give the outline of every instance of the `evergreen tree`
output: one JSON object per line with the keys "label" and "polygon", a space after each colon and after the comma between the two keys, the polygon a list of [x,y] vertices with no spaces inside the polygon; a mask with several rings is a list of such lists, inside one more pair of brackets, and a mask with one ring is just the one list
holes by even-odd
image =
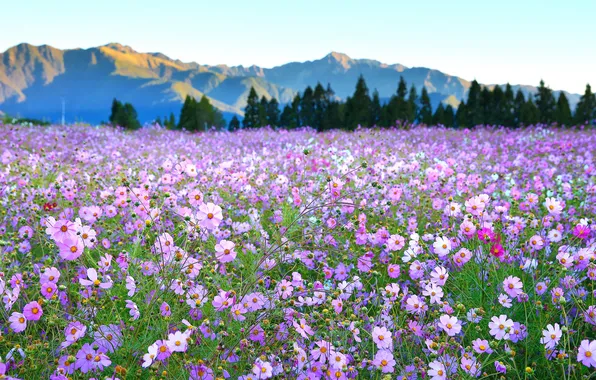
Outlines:
{"label": "evergreen tree", "polygon": [[192,130],[195,126],[194,119],[195,119],[194,110],[196,102],[194,98],[189,95],[187,95],[183,104],[179,118],[178,129]]}
{"label": "evergreen tree", "polygon": [[448,104],[445,108],[444,116],[444,120],[443,124],[447,127],[449,128],[453,128],[455,124],[455,112],[452,106]]}
{"label": "evergreen tree", "polygon": [[469,112],[466,103],[462,100],[457,109],[455,116],[455,123],[458,128],[464,128],[469,127],[470,123],[468,117],[470,113]]}
{"label": "evergreen tree", "polygon": [[548,124],[552,122],[553,120],[556,104],[554,96],[552,91],[550,88],[546,87],[543,80],[541,80],[537,92],[535,96],[536,102],[536,107],[538,108],[539,116],[539,122]]}
{"label": "evergreen tree", "polygon": [[362,75],[361,74],[356,84],[356,88],[353,96],[348,98],[345,105],[346,128],[349,130],[355,130],[360,125],[364,127],[372,125],[371,108],[371,101],[366,83]]}
{"label": "evergreen tree", "polygon": [[321,131],[323,127],[323,122],[324,114],[328,105],[327,97],[325,88],[318,82],[314,89],[313,98],[313,110],[314,114],[312,120],[312,127],[316,129],[317,131]]}
{"label": "evergreen tree", "polygon": [[280,126],[290,129],[291,128],[295,128],[296,126],[294,125],[296,118],[296,116],[291,105],[287,104],[286,104],[283,109],[280,118]]}
{"label": "evergreen tree", "polygon": [[504,125],[505,108],[505,104],[504,93],[500,86],[496,85],[493,90],[490,97],[489,107],[486,110],[487,119],[488,124],[495,125]]}
{"label": "evergreen tree", "polygon": [[519,126],[522,122],[522,109],[523,109],[526,102],[525,97],[521,89],[518,89],[514,101],[514,105],[513,116],[514,122],[512,126]]}
{"label": "evergreen tree", "polygon": [[253,86],[251,86],[247,100],[247,104],[245,108],[245,115],[242,124],[244,129],[258,128],[259,124],[259,101],[258,96]]}
{"label": "evergreen tree", "polygon": [[479,115],[480,124],[493,124],[491,118],[493,110],[494,105],[491,91],[486,87],[481,90],[480,94]]}
{"label": "evergreen tree", "polygon": [[407,89],[407,85],[405,81],[401,75],[400,80],[398,84],[397,95],[397,112],[396,119],[403,121],[408,120],[409,114],[410,114],[409,107],[406,97],[408,91]]}
{"label": "evergreen tree", "polygon": [[417,120],[419,111],[418,104],[418,98],[416,88],[414,84],[412,84],[409,93],[407,104],[407,116],[405,120],[410,123],[414,123]]}
{"label": "evergreen tree", "polygon": [[371,103],[371,108],[370,112],[371,116],[371,126],[377,126],[380,124],[381,120],[381,116],[382,108],[380,102],[379,94],[377,90],[375,89]]}
{"label": "evergreen tree", "polygon": [[521,123],[525,126],[533,125],[539,122],[540,113],[537,107],[534,103],[531,96],[529,96],[527,101],[524,104],[521,109],[520,114]]}
{"label": "evergreen tree", "polygon": [[267,112],[268,110],[268,105],[269,103],[265,96],[262,96],[259,103],[258,110],[258,125],[259,127],[263,127],[269,125],[268,122]]}
{"label": "evergreen tree", "polygon": [[445,111],[444,107],[442,103],[440,103],[435,111],[434,115],[432,117],[432,123],[433,125],[437,125],[442,124],[440,125],[445,125]]}
{"label": "evergreen tree", "polygon": [[155,122],[154,120],[155,124],[160,125],[158,126],[163,126],[164,125],[161,119],[162,118],[158,116],[155,120]]}
{"label": "evergreen tree", "polygon": [[109,115],[110,124],[114,126],[118,126],[122,127],[126,129],[139,129],[141,126],[138,120],[138,116],[136,111],[132,104],[128,103],[123,104],[115,98],[112,104],[110,117]]}
{"label": "evergreen tree", "polygon": [[[185,99],[180,115],[178,126],[178,128],[193,132],[200,131],[204,131],[211,127],[222,128],[225,126],[225,121],[220,111],[213,107],[206,96],[202,96],[201,100],[198,103],[195,98],[188,95]],[[175,118],[173,114],[171,114],[169,123],[173,125],[175,122]]]}
{"label": "evergreen tree", "polygon": [[572,124],[572,116],[570,106],[567,98],[563,91],[561,91],[558,98],[554,115],[554,121],[556,121],[558,125],[562,125],[569,126]]}
{"label": "evergreen tree", "polygon": [[507,82],[504,94],[504,98],[502,110],[502,114],[501,121],[502,119],[502,124],[506,126],[511,127],[515,126],[515,117],[514,112],[515,108],[514,99],[514,93],[511,85]]}
{"label": "evergreen tree", "polygon": [[176,127],[176,123],[175,116],[173,112],[171,112],[170,115],[169,119],[166,123],[166,127],[170,129],[174,129]]}
{"label": "evergreen tree", "polygon": [[267,109],[266,113],[267,119],[267,124],[273,127],[279,126],[279,120],[280,116],[279,105],[278,101],[274,98],[271,98],[267,105]]}
{"label": "evergreen tree", "polygon": [[300,107],[299,116],[302,126],[306,126],[313,127],[314,123],[314,115],[315,111],[314,98],[314,94],[313,89],[308,85],[301,97],[300,102]]}
{"label": "evergreen tree", "polygon": [[228,126],[228,131],[235,131],[240,129],[240,122],[237,116],[235,114],[230,121],[229,125]]}
{"label": "evergreen tree", "polygon": [[577,124],[591,123],[596,117],[596,96],[591,90],[591,86],[587,84],[584,94],[582,95],[578,104],[576,108],[575,115],[575,120]]}
{"label": "evergreen tree", "polygon": [[419,121],[424,124],[428,125],[432,125],[432,108],[429,96],[425,86],[422,89],[420,101],[421,104]]}
{"label": "evergreen tree", "polygon": [[468,113],[467,118],[467,122],[472,126],[478,125],[482,124],[484,119],[482,110],[481,105],[481,94],[482,90],[479,84],[476,80],[473,80],[468,94],[468,98],[466,104],[466,109]]}

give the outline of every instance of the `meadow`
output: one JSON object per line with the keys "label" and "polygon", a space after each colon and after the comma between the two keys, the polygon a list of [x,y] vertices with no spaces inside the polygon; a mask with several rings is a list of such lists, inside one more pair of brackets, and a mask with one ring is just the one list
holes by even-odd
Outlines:
{"label": "meadow", "polygon": [[129,132],[109,127],[0,125],[0,378],[41,379],[394,379],[592,379],[596,370],[596,131],[534,127],[520,129],[484,128],[458,130],[439,128],[388,129],[317,133],[308,129],[286,131],[260,130],[193,134],[152,128]]}

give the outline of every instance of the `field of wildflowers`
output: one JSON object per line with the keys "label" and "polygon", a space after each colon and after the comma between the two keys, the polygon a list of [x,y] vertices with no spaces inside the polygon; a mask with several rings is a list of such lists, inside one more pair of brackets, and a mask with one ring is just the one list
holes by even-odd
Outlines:
{"label": "field of wildflowers", "polygon": [[596,135],[593,130],[563,130],[551,128],[451,130],[436,128],[316,133],[310,130],[191,134],[154,129],[127,132],[105,127],[67,126],[32,127],[0,125],[0,378],[49,379],[441,379],[504,378],[577,379],[593,377],[596,370]]}

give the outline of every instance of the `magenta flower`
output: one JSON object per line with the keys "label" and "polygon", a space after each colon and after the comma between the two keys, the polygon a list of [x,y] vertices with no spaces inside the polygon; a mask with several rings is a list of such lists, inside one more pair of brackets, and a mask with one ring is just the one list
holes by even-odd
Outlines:
{"label": "magenta flower", "polygon": [[573,228],[572,233],[574,236],[580,239],[585,239],[589,236],[590,232],[590,228],[587,225],[579,224]]}
{"label": "magenta flower", "polygon": [[25,330],[27,326],[27,320],[24,314],[15,312],[14,311],[10,317],[9,316],[10,327],[15,333],[19,333]]}
{"label": "magenta flower", "polygon": [[446,332],[448,336],[454,336],[458,334],[461,330],[462,326],[459,320],[455,317],[447,315],[442,315],[439,320],[438,326]]}
{"label": "magenta flower", "polygon": [[77,229],[75,224],[67,220],[62,220],[57,221],[50,226],[46,227],[46,233],[51,236],[52,239],[58,243],[68,240],[75,239],[77,238]]}
{"label": "magenta flower", "polygon": [[503,288],[506,293],[511,297],[514,298],[516,297],[523,292],[522,287],[523,289],[523,285],[521,281],[518,277],[510,276],[508,276],[503,282]]}
{"label": "magenta flower", "polygon": [[111,281],[107,282],[102,282],[98,279],[98,275],[96,270],[93,268],[88,268],[87,271],[87,275],[88,279],[82,279],[84,278],[79,279],[80,284],[84,286],[92,286],[98,288],[107,289],[111,288],[113,284],[112,283]]}
{"label": "magenta flower", "polygon": [[56,284],[52,282],[48,282],[41,285],[41,292],[43,296],[47,299],[50,299],[56,294],[57,288]]}
{"label": "magenta flower", "polygon": [[196,216],[199,222],[200,226],[210,230],[217,228],[223,219],[222,208],[210,202],[208,203],[204,203],[199,206],[199,210]]}
{"label": "magenta flower", "polygon": [[25,305],[23,312],[23,313],[25,317],[28,321],[36,321],[40,319],[43,314],[43,311],[41,306],[38,302],[34,301]]}
{"label": "magenta flower", "polygon": [[217,260],[221,262],[221,263],[225,263],[233,261],[236,257],[236,253],[234,250],[235,245],[233,242],[226,240],[221,240],[215,247]]}
{"label": "magenta flower", "polygon": [[372,363],[377,367],[380,368],[383,373],[394,373],[394,367],[396,363],[392,354],[389,350],[381,349],[375,355],[374,359]]}
{"label": "magenta flower", "polygon": [[84,248],[84,244],[83,240],[79,238],[75,235],[74,237],[68,237],[56,243],[59,249],[59,253],[62,259],[70,261],[75,260],[82,255]]}
{"label": "magenta flower", "polygon": [[596,368],[596,340],[591,341],[587,340],[582,340],[578,352],[577,360],[581,363],[589,368],[592,367]]}
{"label": "magenta flower", "polygon": [[392,347],[392,333],[384,327],[374,327],[372,333],[373,341],[377,346],[380,349],[386,348],[389,349]]}

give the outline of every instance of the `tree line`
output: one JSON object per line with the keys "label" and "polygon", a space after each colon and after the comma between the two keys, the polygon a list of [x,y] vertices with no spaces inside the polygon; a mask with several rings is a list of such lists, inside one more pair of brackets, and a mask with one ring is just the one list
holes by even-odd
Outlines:
{"label": "tree line", "polygon": [[[536,94],[525,96],[520,88],[515,93],[511,85],[487,87],[480,85],[475,79],[471,84],[467,100],[461,102],[457,108],[440,103],[433,112],[428,91],[424,86],[419,94],[414,84],[409,89],[402,76],[399,81],[396,92],[386,102],[382,102],[376,89],[371,95],[364,79],[361,75],[357,82],[354,94],[342,102],[336,98],[329,84],[325,89],[319,82],[313,90],[309,85],[303,92],[296,95],[291,103],[285,105],[280,113],[277,100],[273,98],[268,101],[264,96],[259,100],[256,92],[252,87],[249,93],[244,119],[242,123],[242,128],[255,128],[266,126],[292,128],[303,126],[309,126],[319,131],[334,129],[354,130],[359,126],[376,126],[383,127],[415,124],[440,125],[447,127],[472,127],[478,125],[498,125],[514,127],[539,123],[565,125],[591,123],[596,117],[596,97],[588,83],[574,113],[564,92],[559,92],[558,97],[541,81]],[[230,121],[229,130],[240,129],[240,123],[237,118]]]}
{"label": "tree line", "polygon": [[[364,78],[360,75],[353,94],[343,102],[337,97],[329,84],[325,87],[319,83],[313,88],[309,86],[281,108],[277,99],[260,97],[252,86],[248,95],[244,118],[240,121],[237,116],[233,116],[228,125],[227,130],[252,129],[267,126],[291,129],[306,126],[322,131],[334,129],[355,130],[359,126],[366,127],[375,126],[379,127],[404,126],[415,124],[440,125],[451,128],[473,127],[477,125],[498,125],[510,127],[526,126],[539,123],[565,125],[590,124],[596,120],[596,97],[589,84],[573,112],[566,95],[561,91],[556,98],[554,92],[541,81],[536,93],[525,96],[520,87],[515,93],[510,83],[503,86],[481,86],[475,79],[471,84],[467,99],[456,106],[441,103],[433,110],[428,90],[423,86],[419,94],[415,85],[408,86],[402,76],[398,82],[396,92],[388,99],[382,102],[376,89],[371,95]],[[173,113],[163,119],[157,117],[156,122],[170,129],[183,129],[189,131],[203,131],[211,128],[224,129],[226,124],[221,112],[204,95],[199,101],[187,94],[177,122]],[[114,98],[110,120],[110,124],[132,129],[140,128],[135,108],[129,103],[123,104]]]}

